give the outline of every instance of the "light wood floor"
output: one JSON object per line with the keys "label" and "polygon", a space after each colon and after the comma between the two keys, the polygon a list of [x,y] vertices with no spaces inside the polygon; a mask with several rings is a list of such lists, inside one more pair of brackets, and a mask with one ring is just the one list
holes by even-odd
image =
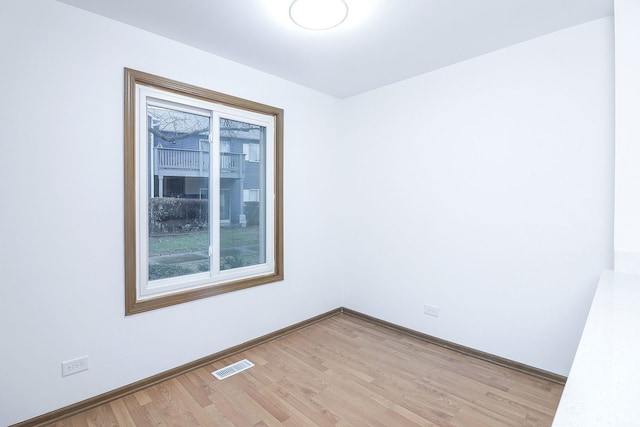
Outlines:
{"label": "light wood floor", "polygon": [[[64,420],[50,425],[60,427],[109,426],[343,426],[483,426],[550,426],[562,391],[562,386],[439,347],[345,314],[340,314],[229,358]],[[210,372],[246,358],[257,366],[221,381],[212,376]]]}

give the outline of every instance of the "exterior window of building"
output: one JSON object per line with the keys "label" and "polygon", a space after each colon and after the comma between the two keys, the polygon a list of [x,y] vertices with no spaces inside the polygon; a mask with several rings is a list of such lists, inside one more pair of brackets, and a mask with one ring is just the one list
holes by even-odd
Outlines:
{"label": "exterior window of building", "polygon": [[251,143],[244,143],[243,146],[243,153],[245,156],[245,160],[251,162],[260,162],[260,148],[259,144]]}
{"label": "exterior window of building", "polygon": [[[195,299],[280,280],[283,276],[281,175],[282,171],[282,110],[131,70],[126,70],[125,147],[129,161],[125,165],[125,221],[126,287],[127,315]],[[260,194],[274,195],[262,200]]]}
{"label": "exterior window of building", "polygon": [[243,190],[243,201],[246,202],[259,202],[259,189],[247,189]]}

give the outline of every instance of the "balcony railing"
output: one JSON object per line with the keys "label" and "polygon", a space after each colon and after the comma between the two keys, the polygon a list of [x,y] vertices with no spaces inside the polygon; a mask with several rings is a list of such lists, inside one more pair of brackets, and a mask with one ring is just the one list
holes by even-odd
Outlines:
{"label": "balcony railing", "polygon": [[[154,147],[154,174],[161,176],[174,176],[205,177],[209,176],[210,164],[209,152],[200,150],[179,149],[160,147]],[[235,153],[220,153],[220,174],[222,178],[244,178],[244,155]]]}

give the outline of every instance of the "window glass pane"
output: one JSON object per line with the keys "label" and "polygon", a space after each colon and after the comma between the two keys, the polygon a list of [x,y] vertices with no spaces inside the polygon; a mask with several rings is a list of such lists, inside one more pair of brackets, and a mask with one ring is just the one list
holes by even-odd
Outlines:
{"label": "window glass pane", "polygon": [[149,183],[148,187],[148,243],[148,280],[154,280],[186,275],[210,270],[209,251],[210,242],[209,227],[209,206],[210,146],[209,141],[210,117],[172,109],[148,105],[147,109],[148,151],[149,155],[148,168]]}
{"label": "window glass pane", "polygon": [[[265,263],[266,236],[265,223],[265,206],[258,201],[265,199],[259,196],[260,192],[264,192],[265,187],[266,167],[259,153],[265,149],[266,128],[256,125],[234,120],[222,118],[220,122],[220,137],[229,140],[230,152],[220,152],[220,190],[229,192],[229,221],[220,221],[220,270],[225,270]],[[247,200],[245,188],[255,190],[255,195]],[[256,147],[250,150],[250,146]],[[253,151],[254,155],[248,155]]]}

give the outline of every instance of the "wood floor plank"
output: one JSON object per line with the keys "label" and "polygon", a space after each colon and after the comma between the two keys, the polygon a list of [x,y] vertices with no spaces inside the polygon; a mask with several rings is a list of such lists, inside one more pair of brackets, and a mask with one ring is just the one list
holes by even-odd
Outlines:
{"label": "wood floor plank", "polygon": [[134,420],[124,404],[123,400],[119,399],[114,401],[110,403],[117,421],[117,426],[131,426],[136,425]]}
{"label": "wood floor plank", "polygon": [[134,423],[133,425],[138,426],[143,426],[146,421],[148,424],[148,419],[146,413],[141,405],[135,395],[130,395],[118,400],[119,401],[121,400]]}
{"label": "wood floor plank", "polygon": [[206,386],[194,372],[190,372],[176,378],[182,387],[188,392],[190,397],[202,408],[206,407],[212,404],[212,402],[209,398],[207,391],[208,390]]}
{"label": "wood floor plank", "polygon": [[[560,385],[450,350],[357,317],[339,314],[258,346],[101,406],[53,424],[48,427],[131,426],[256,426],[385,426],[492,427],[550,427],[563,389]],[[211,372],[246,358],[253,362],[254,367],[223,380],[216,379]]]}

